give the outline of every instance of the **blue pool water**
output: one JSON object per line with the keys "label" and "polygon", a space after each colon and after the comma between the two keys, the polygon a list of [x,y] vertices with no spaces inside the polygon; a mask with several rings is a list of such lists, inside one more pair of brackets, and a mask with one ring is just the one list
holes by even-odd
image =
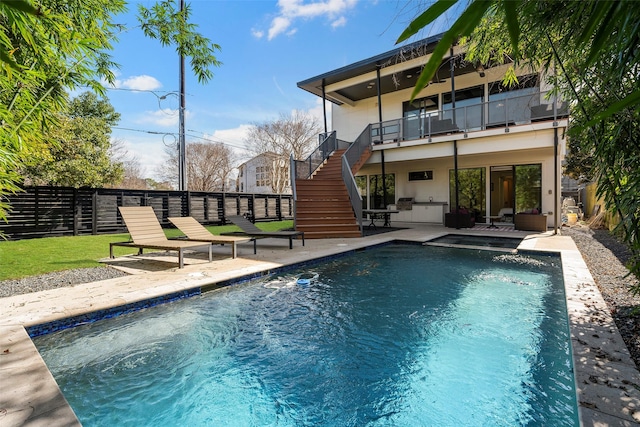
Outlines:
{"label": "blue pool water", "polygon": [[566,309],[559,258],[410,245],[391,245],[339,258],[311,268],[206,293],[202,295],[33,339],[76,414],[85,426],[461,426],[578,426],[578,419]]}

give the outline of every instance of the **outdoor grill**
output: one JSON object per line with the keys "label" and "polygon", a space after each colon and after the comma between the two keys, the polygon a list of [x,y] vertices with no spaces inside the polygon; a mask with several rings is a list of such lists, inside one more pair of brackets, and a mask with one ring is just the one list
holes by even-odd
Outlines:
{"label": "outdoor grill", "polygon": [[399,198],[396,205],[396,209],[399,210],[412,210],[413,200],[413,198],[405,197],[407,198]]}

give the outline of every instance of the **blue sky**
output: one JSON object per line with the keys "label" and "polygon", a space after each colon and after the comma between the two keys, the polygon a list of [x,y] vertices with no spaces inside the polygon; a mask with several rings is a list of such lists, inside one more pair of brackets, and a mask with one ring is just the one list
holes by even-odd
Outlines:
{"label": "blue sky", "polygon": [[[186,0],[192,11],[192,21],[199,26],[199,32],[221,47],[216,56],[222,65],[213,69],[214,78],[206,84],[199,84],[186,63],[186,141],[213,141],[226,143],[246,159],[245,142],[246,128],[252,124],[277,119],[281,113],[288,114],[295,110],[310,112],[322,118],[322,108],[320,99],[298,88],[297,82],[381,53],[393,49],[398,36],[419,11],[424,10],[424,2],[387,0],[374,1],[360,0]],[[121,120],[111,135],[123,142],[130,156],[135,156],[143,167],[145,176],[157,178],[156,172],[166,159],[164,147],[177,141],[178,120],[179,60],[174,48],[162,47],[158,41],[145,38],[138,27],[136,16],[138,3],[150,7],[153,1],[130,1],[128,13],[117,17],[115,21],[133,29],[121,34],[112,53],[115,61],[119,65],[116,88],[106,91],[110,102],[121,115]],[[167,136],[148,132],[167,132]],[[158,98],[171,92],[164,101]],[[421,37],[433,35],[426,31]]]}

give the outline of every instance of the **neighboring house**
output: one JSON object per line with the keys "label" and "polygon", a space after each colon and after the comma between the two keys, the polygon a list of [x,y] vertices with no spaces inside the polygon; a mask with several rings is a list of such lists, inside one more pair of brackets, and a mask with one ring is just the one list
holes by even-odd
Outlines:
{"label": "neighboring house", "polygon": [[289,170],[289,162],[281,160],[274,153],[264,153],[249,160],[238,167],[237,187],[237,191],[245,193],[272,194],[291,194],[291,188]]}
{"label": "neighboring house", "polygon": [[409,102],[416,80],[440,37],[435,36],[317,76],[298,83],[300,88],[332,102],[331,121],[338,140],[370,147],[371,155],[354,175],[365,209],[396,208],[398,200],[408,198],[413,202],[411,211],[394,214],[395,220],[444,223],[444,214],[457,205],[475,212],[476,221],[490,222],[489,216],[500,216],[508,220],[504,213],[539,212],[547,215],[547,226],[555,227],[561,204],[561,164],[565,151],[565,135],[568,122],[567,104],[554,99],[544,77],[534,70],[516,69],[519,81],[517,87],[507,87],[501,83],[509,64],[486,69],[465,61],[463,48],[456,45],[444,59],[435,77],[419,94],[413,102]]}

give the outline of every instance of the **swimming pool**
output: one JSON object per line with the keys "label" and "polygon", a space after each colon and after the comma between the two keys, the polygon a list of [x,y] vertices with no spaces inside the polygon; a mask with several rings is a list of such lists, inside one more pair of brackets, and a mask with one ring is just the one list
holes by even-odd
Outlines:
{"label": "swimming pool", "polygon": [[[83,425],[342,425],[578,425],[566,308],[558,257],[524,256],[458,249],[404,245],[391,245],[347,256],[291,274],[238,285],[157,307],[33,339]],[[298,285],[296,278],[303,273],[313,273],[309,285]]]}

